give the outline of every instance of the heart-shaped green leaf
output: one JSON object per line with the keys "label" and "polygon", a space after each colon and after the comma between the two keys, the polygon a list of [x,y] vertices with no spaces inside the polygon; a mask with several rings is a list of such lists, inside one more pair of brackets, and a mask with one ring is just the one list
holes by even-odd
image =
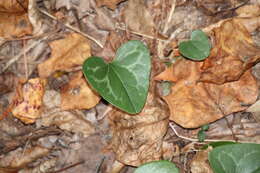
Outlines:
{"label": "heart-shaped green leaf", "polygon": [[191,40],[182,42],[179,45],[179,50],[182,55],[187,58],[194,60],[199,60],[197,61],[203,60],[209,56],[211,47],[210,42],[207,36],[203,31],[200,30],[196,30],[192,32],[191,36]]}
{"label": "heart-shaped green leaf", "polygon": [[148,91],[149,85],[149,78],[151,66],[149,50],[146,47],[142,42],[136,40],[132,40],[122,45],[117,51],[115,59],[110,63],[106,63],[102,58],[98,57],[90,57],[84,62],[83,69],[84,74],[88,81],[95,90],[106,100],[110,103],[119,108],[131,114],[139,113],[142,109],[145,103]]}
{"label": "heart-shaped green leaf", "polygon": [[209,157],[210,164],[212,168],[215,173],[260,173],[260,144],[232,144],[228,145],[223,145],[215,148],[210,152]]}
{"label": "heart-shaped green leaf", "polygon": [[144,164],[137,168],[134,173],[179,173],[179,171],[177,167],[171,162],[166,160],[162,160],[158,161],[155,161]]}

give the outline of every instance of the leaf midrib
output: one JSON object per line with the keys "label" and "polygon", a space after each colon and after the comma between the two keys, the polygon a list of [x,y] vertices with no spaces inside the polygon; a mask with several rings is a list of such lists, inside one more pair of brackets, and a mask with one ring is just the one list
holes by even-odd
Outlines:
{"label": "leaf midrib", "polygon": [[127,94],[127,96],[129,99],[131,104],[134,109],[134,110],[136,114],[137,110],[134,104],[133,103],[133,102],[129,94],[127,89],[125,87],[124,83],[121,79],[120,76],[116,70],[117,69],[112,67],[117,65],[114,64],[112,63],[108,65],[108,66],[112,68],[112,69],[115,73],[117,77],[122,85],[124,89]]}

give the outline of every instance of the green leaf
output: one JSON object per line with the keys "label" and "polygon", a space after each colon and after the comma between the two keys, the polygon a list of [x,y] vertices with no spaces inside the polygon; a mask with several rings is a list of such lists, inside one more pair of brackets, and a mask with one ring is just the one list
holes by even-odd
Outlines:
{"label": "green leaf", "polygon": [[198,133],[198,136],[197,134],[199,142],[203,142],[205,140],[206,136],[206,134],[204,130],[200,130]]}
{"label": "green leaf", "polygon": [[143,165],[142,165],[135,170],[134,173],[179,173],[179,169],[171,162],[166,160],[161,160],[159,161],[155,161],[147,163]]}
{"label": "green leaf", "polygon": [[206,131],[209,129],[209,124],[205,124],[207,125],[203,125],[201,128],[201,130]]}
{"label": "green leaf", "polygon": [[210,164],[212,168],[215,173],[260,173],[260,144],[232,144],[228,145],[225,145],[214,148],[209,154],[209,158]]}
{"label": "green leaf", "polygon": [[132,40],[122,45],[117,51],[115,59],[110,63],[106,63],[102,58],[98,57],[91,57],[86,60],[83,65],[83,71],[86,78],[92,87],[107,101],[117,107],[131,114],[139,113],[142,109],[145,103],[148,92],[149,82],[149,78],[151,66],[149,50],[147,48],[142,42],[136,40]]}
{"label": "green leaf", "polygon": [[192,32],[191,36],[191,40],[182,42],[179,45],[179,50],[182,55],[187,58],[198,61],[203,60],[209,56],[211,47],[210,42],[207,36],[203,31],[199,30],[196,30]]}
{"label": "green leaf", "polygon": [[214,148],[225,145],[235,144],[239,144],[239,143],[228,141],[220,141],[216,142],[212,142],[208,144],[203,145],[201,149],[207,149],[210,145],[213,149]]}

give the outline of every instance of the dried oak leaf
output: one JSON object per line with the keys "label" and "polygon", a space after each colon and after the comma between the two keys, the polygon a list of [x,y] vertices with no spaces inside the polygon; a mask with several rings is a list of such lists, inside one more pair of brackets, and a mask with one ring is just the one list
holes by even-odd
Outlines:
{"label": "dried oak leaf", "polygon": [[145,1],[141,0],[129,0],[128,4],[126,8],[123,13],[123,17],[126,25],[130,30],[144,34],[149,35],[155,35],[155,25],[152,17],[147,9],[146,4],[145,6]]}
{"label": "dried oak leaf", "polygon": [[11,39],[15,37],[21,37],[32,33],[33,29],[28,17],[27,10],[28,4],[28,0],[19,1],[15,0],[9,0],[7,1],[1,1],[0,4],[0,37],[2,37],[6,39]]}
{"label": "dried oak leaf", "polygon": [[60,40],[56,40],[50,43],[51,51],[52,49],[51,56],[51,57],[42,63],[38,65],[38,70],[40,78],[41,77],[47,77],[53,73],[54,72],[59,70],[62,71],[67,71],[74,67],[78,66],[83,64],[84,60],[88,58],[90,55],[90,47],[87,39],[84,37],[76,33],[67,34],[65,38]]}
{"label": "dried oak leaf", "polygon": [[[221,118],[226,115],[230,114],[234,112],[241,111],[246,109],[248,105],[254,103],[258,95],[257,83],[255,79],[249,70],[237,81],[227,83],[220,85],[208,83],[198,82],[199,77],[200,78],[202,62],[194,62],[189,60],[181,59],[177,61],[177,63],[173,64],[171,68],[175,69],[172,74],[173,82],[177,83],[171,87],[171,94],[163,97],[169,106],[171,114],[169,119],[172,120],[186,128],[193,128],[200,127],[201,125],[213,122]],[[169,73],[167,70],[155,78],[158,80],[164,80],[164,76],[165,74],[165,79],[169,79],[168,75]]]}
{"label": "dried oak leaf", "polygon": [[22,83],[18,84],[16,91],[16,93],[12,101],[12,113],[14,116],[22,121],[27,124],[34,123],[36,119],[40,117],[42,105],[42,99],[45,91],[46,79],[35,78],[33,79],[28,80],[28,82],[23,85]]}
{"label": "dried oak leaf", "polygon": [[97,6],[99,7],[103,6],[107,6],[109,8],[113,10],[116,9],[117,5],[118,4],[123,1],[126,1],[124,0],[96,0]]}
{"label": "dried oak leaf", "polygon": [[45,106],[43,112],[40,119],[37,120],[37,126],[48,126],[55,125],[59,127],[61,129],[70,131],[74,133],[82,134],[85,137],[89,136],[95,132],[95,128],[94,127],[89,121],[84,118],[84,114],[80,111],[65,111],[61,110],[58,106],[59,106],[61,102],[60,93],[57,92],[53,90],[49,90],[51,91],[46,91],[43,100]]}
{"label": "dried oak leaf", "polygon": [[70,82],[61,88],[61,109],[63,110],[82,109],[89,109],[97,105],[100,100],[100,96],[95,92],[91,89],[87,82],[84,78],[82,72],[78,72],[71,78]]}
{"label": "dried oak leaf", "polygon": [[213,29],[211,33],[212,38],[214,38],[214,43],[213,48],[210,55],[204,62],[201,68],[202,70],[199,81],[213,83],[218,84],[222,84],[226,82],[236,81],[250,68],[254,65],[260,62],[260,48],[255,45],[254,44],[249,32],[247,30],[244,25],[237,20],[230,19],[230,20],[225,21],[218,27]]}
{"label": "dried oak leaf", "polygon": [[[168,126],[168,116],[167,114],[168,108],[158,103],[151,104],[147,103],[141,113],[135,116],[132,116],[119,110],[113,110],[109,116],[112,129],[113,135],[109,148],[116,154],[116,158],[118,161],[127,165],[138,166],[144,163],[155,160],[159,160],[162,156],[162,148],[163,138],[167,130]],[[148,95],[148,102],[154,99]]]}

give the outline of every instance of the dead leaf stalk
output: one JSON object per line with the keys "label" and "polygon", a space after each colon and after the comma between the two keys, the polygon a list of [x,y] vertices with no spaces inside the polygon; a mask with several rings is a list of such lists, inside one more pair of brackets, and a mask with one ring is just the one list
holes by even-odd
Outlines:
{"label": "dead leaf stalk", "polygon": [[[71,24],[66,24],[62,23],[64,26],[73,31],[80,34],[85,37],[91,40],[96,43],[99,47],[104,48],[104,46],[97,40],[93,37],[81,31],[77,28],[70,25]],[[43,10],[39,9],[40,12],[45,15],[49,17],[54,20],[58,21],[59,23],[59,20],[54,16]]]}

